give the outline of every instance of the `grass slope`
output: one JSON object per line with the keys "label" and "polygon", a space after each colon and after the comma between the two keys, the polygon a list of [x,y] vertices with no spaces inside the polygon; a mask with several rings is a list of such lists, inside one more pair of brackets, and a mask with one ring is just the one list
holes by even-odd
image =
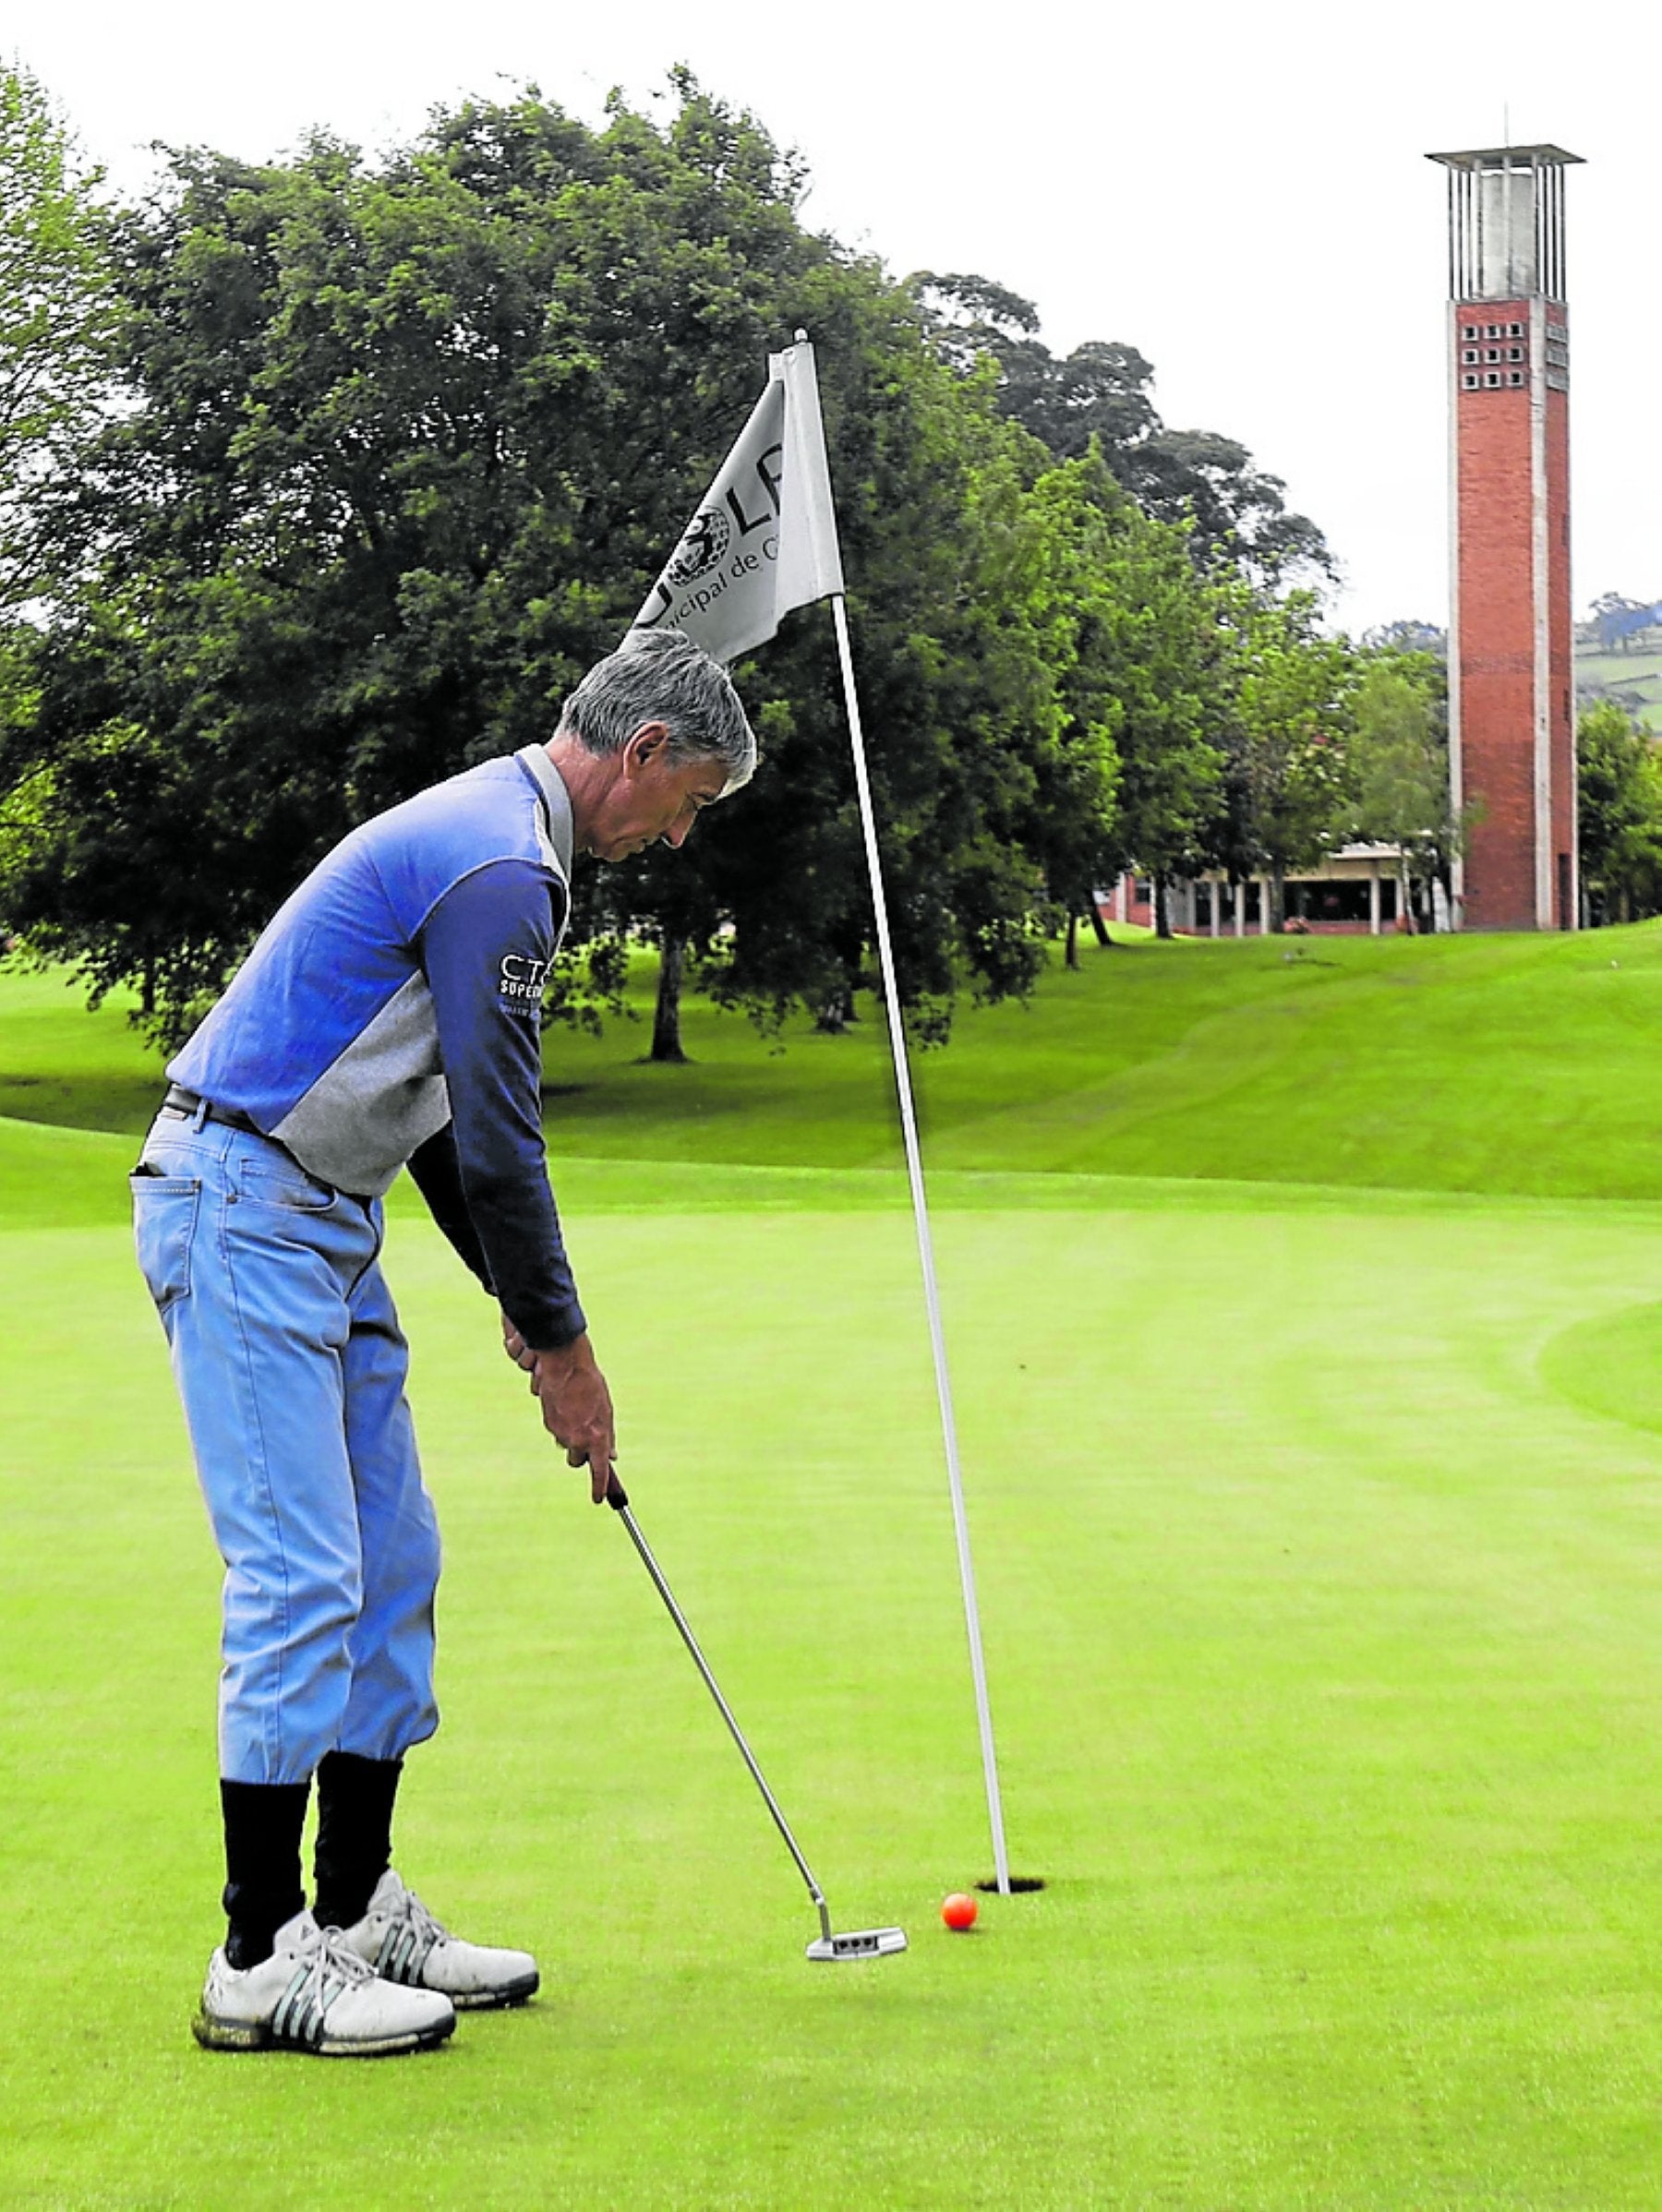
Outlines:
{"label": "grass slope", "polygon": [[688,1072],[634,1067],[638,1033],[560,1044],[554,1131],[579,1274],[622,1412],[626,1473],[650,1533],[846,1924],[900,1918],[915,1947],[881,1966],[810,1970],[801,1889],[620,1531],[582,1504],[492,1344],[488,1311],[416,1213],[391,1223],[390,1266],[416,1353],[412,1395],[447,1539],[440,1737],[411,1760],[400,1860],[442,1912],[541,1951],[547,1992],[525,2015],[473,2020],[433,2059],[371,2068],[205,2058],[184,2033],[218,1887],[211,1742],[216,1576],[157,1331],[127,1255],[118,1181],[154,1080],[117,1023],[70,1015],[46,981],[1,1001],[0,1100],[18,1118],[47,1089],[79,1129],[0,1121],[1,1735],[8,1755],[0,1888],[15,1969],[0,2020],[0,2202],[35,2206],[1652,2206],[1662,2008],[1653,1836],[1662,1770],[1662,1414],[1653,1384],[1662,1261],[1644,1130],[1662,937],[1645,929],[1585,941],[1116,951],[1048,982],[1034,1008],[979,1014],[921,1075],[943,1208],[937,1234],[1016,1865],[1050,1879],[1042,1897],[989,1902],[971,1938],[939,1929],[938,1897],[987,1870],[984,1822],[928,1365],[874,1025],[769,1057],[742,1026],[697,1016]]}
{"label": "grass slope", "polygon": [[[1092,951],[1080,973],[1054,968],[1032,1003],[967,1011],[949,1049],[920,1056],[916,1075],[931,1168],[945,1173],[1115,1175],[1559,1196],[1662,1199],[1656,1100],[1662,1094],[1662,923],[1574,936],[1206,941]],[[646,1065],[644,1025],[616,1022],[601,1039],[554,1031],[548,1041],[549,1143],[558,1165],[568,1160],[882,1172],[897,1159],[883,1024],[870,1015],[841,1038],[798,1028],[774,1051],[741,1018],[692,1004],[685,1025],[691,1068]],[[161,1075],[114,1004],[87,1018],[58,978],[0,980],[0,1116],[136,1136],[149,1121]]]}

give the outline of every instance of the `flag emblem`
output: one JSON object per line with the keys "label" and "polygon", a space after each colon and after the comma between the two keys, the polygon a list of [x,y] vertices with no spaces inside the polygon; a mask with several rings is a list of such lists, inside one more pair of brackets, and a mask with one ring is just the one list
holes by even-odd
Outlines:
{"label": "flag emblem", "polygon": [[718,566],[726,553],[732,535],[727,518],[718,508],[705,507],[697,513],[664,571],[670,583],[682,586],[696,583]]}

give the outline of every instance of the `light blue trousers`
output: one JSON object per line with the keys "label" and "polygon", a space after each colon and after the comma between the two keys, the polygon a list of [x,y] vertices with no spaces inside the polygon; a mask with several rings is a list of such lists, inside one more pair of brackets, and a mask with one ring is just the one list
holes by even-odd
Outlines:
{"label": "light blue trousers", "polygon": [[225,1565],[220,1713],[220,1771],[226,1779],[271,1785],[306,1780],[331,1749],[391,1761],[435,1731],[433,1602],[440,1560],[436,1519],[421,1478],[405,1389],[408,1352],[379,1264],[382,1208],[313,1182],[278,1146],[253,1135],[164,1113],[154,1123],[132,1183],[138,1256],[162,1319],[214,1535]]}

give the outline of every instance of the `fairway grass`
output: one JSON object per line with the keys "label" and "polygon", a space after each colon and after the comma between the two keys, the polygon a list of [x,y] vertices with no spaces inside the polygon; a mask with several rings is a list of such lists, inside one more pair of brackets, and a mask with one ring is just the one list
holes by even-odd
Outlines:
{"label": "fairway grass", "polygon": [[[845,1926],[905,1924],[911,1952],[865,1967],[810,1968],[802,1889],[620,1529],[585,1504],[492,1340],[491,1311],[416,1208],[396,1209],[387,1264],[415,1349],[412,1395],[445,1537],[439,1737],[410,1759],[399,1864],[465,1930],[537,1948],[545,1991],[525,2014],[467,2018],[440,2054],[377,2067],[208,2057],[187,2034],[220,1882],[211,1745],[217,1576],[156,1327],[129,1260],[120,1183],[151,1075],[102,1018],[55,1051],[63,999],[0,1007],[0,1735],[7,1762],[0,1889],[17,1967],[0,2018],[0,2204],[55,2206],[1625,2206],[1657,2203],[1662,2025],[1656,1806],[1662,1779],[1662,1187],[1645,1128],[1662,944],[1645,930],[1580,940],[1315,948],[1309,969],[1248,946],[1124,949],[1048,984],[1032,1010],[992,1009],[923,1069],[939,1244],[1014,1868],[1049,1883],[949,1936],[938,1901],[991,1869],[911,1228],[890,1165],[877,1039],[794,1040],[782,1060],[714,1016],[689,1024],[694,1070],[633,1068],[632,1039],[574,1042],[550,1112],[574,1259],[620,1412],[624,1472],[643,1521]],[[1563,1060],[1584,1051],[1598,1078],[1576,1111]],[[26,1105],[54,1083],[65,1129]],[[1332,1116],[1371,1099],[1364,1137]]]}
{"label": "fairway grass", "polygon": [[[932,1172],[1040,1173],[1662,1201],[1662,922],[1578,935],[1202,940],[1090,950],[1078,973],[1053,966],[1032,1001],[963,1010],[948,1049],[918,1056],[918,1100]],[[893,1172],[898,1157],[884,1025],[869,1001],[848,1034],[824,1037],[799,1022],[771,1044],[742,1017],[692,1002],[683,1020],[690,1067],[646,1064],[652,965],[643,960],[634,975],[633,1020],[610,1022],[599,1038],[555,1028],[547,1038],[548,1126],[557,1172],[567,1155],[640,1162]],[[0,1118],[136,1136],[153,1112],[162,1063],[127,1029],[119,999],[88,1017],[60,977],[0,976]],[[96,1178],[108,1220],[125,1194]]]}

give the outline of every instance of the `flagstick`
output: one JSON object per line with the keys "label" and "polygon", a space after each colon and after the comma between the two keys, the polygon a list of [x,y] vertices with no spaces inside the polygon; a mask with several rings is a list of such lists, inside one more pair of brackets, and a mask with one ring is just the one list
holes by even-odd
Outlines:
{"label": "flagstick", "polygon": [[998,1893],[1011,1893],[992,1722],[953,1406],[902,1012],[892,952],[878,844],[852,661],[845,598],[839,591],[832,601],[873,898],[879,954],[908,1169],[928,1316],[959,1566]]}

